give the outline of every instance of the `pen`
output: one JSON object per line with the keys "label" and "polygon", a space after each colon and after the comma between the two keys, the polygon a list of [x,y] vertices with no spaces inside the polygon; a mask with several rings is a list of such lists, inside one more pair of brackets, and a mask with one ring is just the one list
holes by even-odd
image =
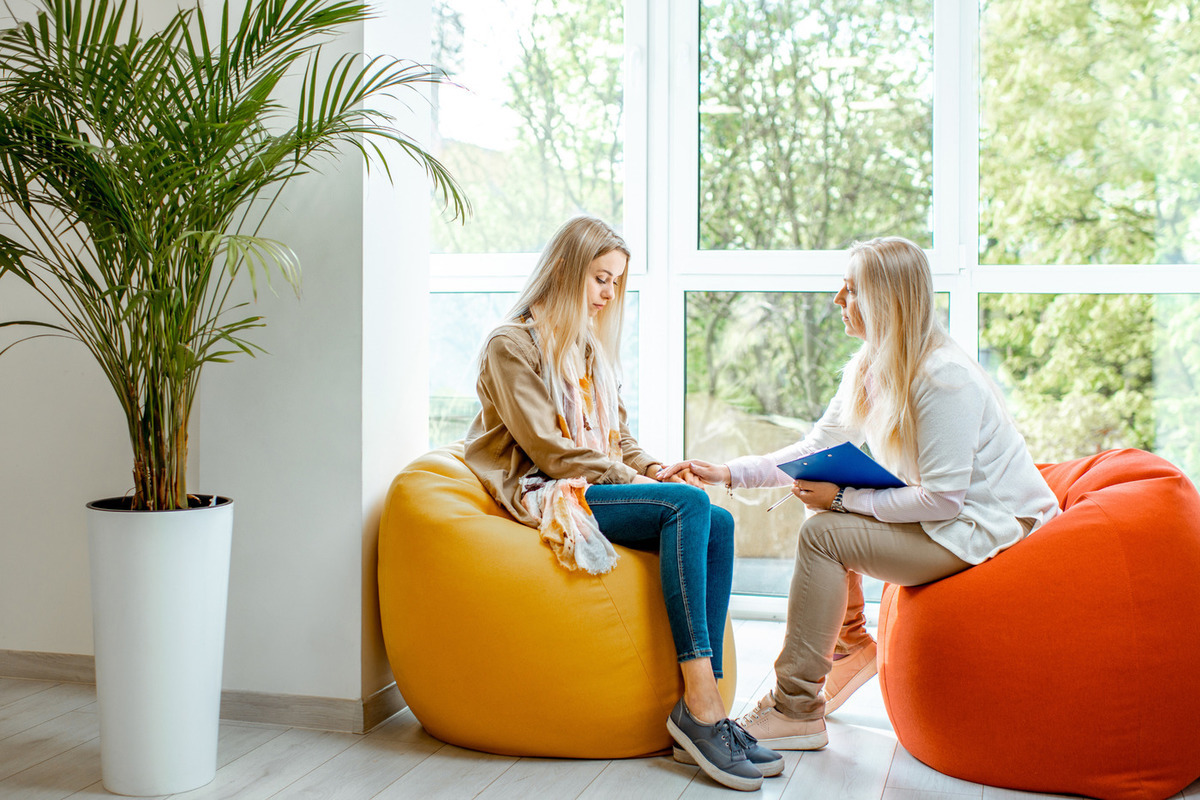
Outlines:
{"label": "pen", "polygon": [[794,496],[790,491],[788,494],[781,498],[769,507],[768,506],[767,513],[773,510]]}

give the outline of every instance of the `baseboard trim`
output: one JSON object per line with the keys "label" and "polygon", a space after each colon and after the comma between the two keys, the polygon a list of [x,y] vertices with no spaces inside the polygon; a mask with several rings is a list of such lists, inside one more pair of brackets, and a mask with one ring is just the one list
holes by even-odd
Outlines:
{"label": "baseboard trim", "polygon": [[221,705],[221,719],[228,721],[248,722],[331,731],[362,733],[362,704],[355,700],[324,697],[266,693],[236,690],[223,690]]}
{"label": "baseboard trim", "polygon": [[323,697],[227,690],[222,691],[221,718],[228,721],[247,722],[357,733],[366,733],[406,707],[394,682],[388,686],[376,692],[364,701]]}
{"label": "baseboard trim", "polygon": [[0,650],[0,676],[13,678],[95,684],[94,656],[87,655],[7,650]]}
{"label": "baseboard trim", "polygon": [[[225,720],[364,734],[406,707],[404,701],[394,682],[362,700],[231,690],[222,691],[221,718]],[[94,656],[26,651],[0,650],[0,677],[95,684]]]}
{"label": "baseboard trim", "polygon": [[394,681],[387,686],[375,692],[363,702],[363,733],[368,732],[407,707],[407,704]]}

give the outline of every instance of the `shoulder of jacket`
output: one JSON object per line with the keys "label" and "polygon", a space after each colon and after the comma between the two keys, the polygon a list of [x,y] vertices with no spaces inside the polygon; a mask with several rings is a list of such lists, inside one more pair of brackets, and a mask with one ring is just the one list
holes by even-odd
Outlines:
{"label": "shoulder of jacket", "polygon": [[485,353],[490,353],[498,349],[510,352],[521,357],[535,365],[540,362],[540,354],[529,330],[524,326],[514,323],[505,323],[492,330],[484,346]]}

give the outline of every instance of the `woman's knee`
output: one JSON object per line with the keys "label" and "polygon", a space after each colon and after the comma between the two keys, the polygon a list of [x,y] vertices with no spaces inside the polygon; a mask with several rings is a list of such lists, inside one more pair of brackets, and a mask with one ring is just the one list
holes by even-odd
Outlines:
{"label": "woman's knee", "polygon": [[694,513],[707,512],[710,506],[710,502],[707,493],[702,489],[691,485],[680,483],[662,483],[660,487],[660,494],[663,500],[668,502],[682,512],[690,512]]}
{"label": "woman's knee", "polygon": [[814,554],[830,555],[833,548],[834,533],[833,528],[838,516],[832,512],[824,512],[815,514],[806,519],[800,530],[797,543],[797,558],[809,557]]}
{"label": "woman's knee", "polygon": [[735,525],[733,516],[729,511],[719,506],[712,505],[710,509],[710,538],[717,541],[728,542],[732,545]]}

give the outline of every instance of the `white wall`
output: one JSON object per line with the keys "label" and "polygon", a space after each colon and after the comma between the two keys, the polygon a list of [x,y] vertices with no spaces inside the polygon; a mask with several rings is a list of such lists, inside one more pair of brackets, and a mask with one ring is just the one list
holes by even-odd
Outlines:
{"label": "white wall", "polygon": [[[277,279],[278,296],[263,290],[253,311],[265,315],[269,325],[254,336],[270,354],[207,368],[191,431],[191,490],[229,495],[236,503],[224,684],[226,689],[349,699],[365,698],[391,681],[378,630],[373,555],[379,510],[391,476],[426,447],[428,192],[422,171],[399,163],[398,192],[352,155],[320,176],[307,176],[290,188],[265,234],[293,245],[305,270],[301,301]],[[115,399],[81,346],[45,339],[12,350],[0,362],[0,649],[85,654],[92,652],[83,505],[93,498],[126,492],[129,486],[129,444]],[[395,9],[398,19],[368,23],[339,44],[354,49],[383,34],[399,46],[404,34],[428,48],[428,3],[407,0]],[[0,319],[40,315],[39,303],[8,278],[0,287]],[[429,123],[418,102],[410,131]],[[424,30],[414,33],[414,9],[424,11]],[[152,14],[175,2],[154,0]]]}
{"label": "white wall", "polygon": [[[362,682],[366,696],[393,681],[379,629],[377,570],[377,527],[384,497],[397,471],[428,447],[429,302],[430,200],[427,177],[415,163],[393,159],[391,166],[403,191],[394,190],[383,171],[375,167],[364,182],[363,265],[362,511],[364,520],[363,555]],[[428,64],[431,57],[431,3],[427,0],[398,0],[378,7],[379,16],[365,27],[363,47],[367,56],[394,55]],[[402,129],[428,145],[431,129],[430,107],[411,94],[407,102],[375,103],[394,115]]]}
{"label": "white wall", "polygon": [[[124,494],[131,484],[132,455],[118,401],[88,353],[80,345],[60,339],[40,339],[17,346],[0,357],[0,649],[91,654],[92,648],[85,504],[97,498]],[[0,319],[43,318],[42,301],[12,277],[0,281]],[[0,332],[0,349],[17,338],[8,328]]]}

